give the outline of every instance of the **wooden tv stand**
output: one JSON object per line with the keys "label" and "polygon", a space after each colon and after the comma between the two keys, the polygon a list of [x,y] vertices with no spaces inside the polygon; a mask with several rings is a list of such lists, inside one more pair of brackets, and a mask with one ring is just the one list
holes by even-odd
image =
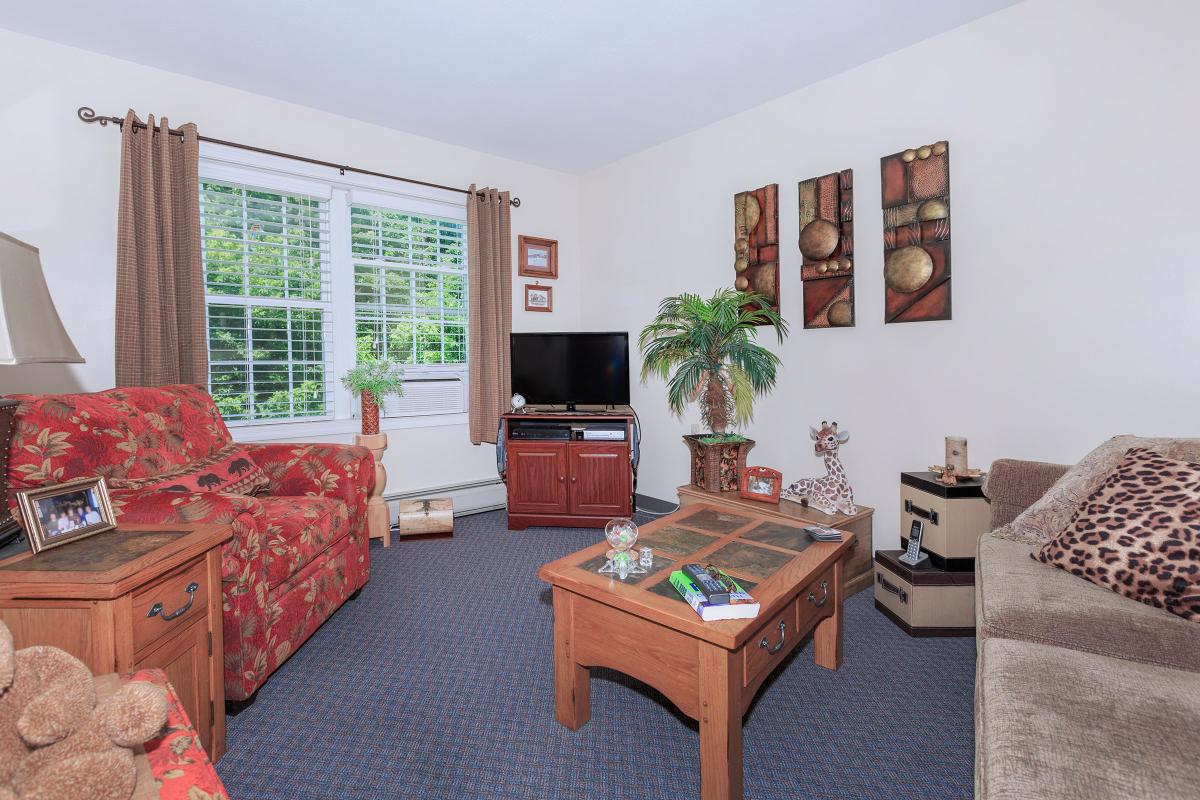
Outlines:
{"label": "wooden tv stand", "polygon": [[[509,530],[523,530],[530,526],[604,527],[613,517],[631,517],[633,509],[633,477],[630,457],[633,437],[633,415],[631,409],[619,407],[615,410],[533,410],[503,415],[507,467],[506,474]],[[623,440],[584,440],[583,429],[601,424],[622,433]]]}

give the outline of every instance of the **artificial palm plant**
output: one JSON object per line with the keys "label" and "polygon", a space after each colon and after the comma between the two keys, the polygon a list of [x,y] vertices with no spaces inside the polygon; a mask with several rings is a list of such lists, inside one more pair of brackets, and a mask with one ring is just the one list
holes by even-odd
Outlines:
{"label": "artificial palm plant", "polygon": [[643,383],[653,374],[667,381],[668,403],[672,412],[680,417],[688,402],[699,401],[702,422],[718,437],[725,435],[730,424],[742,426],[752,420],[755,397],[764,395],[774,387],[779,358],[756,342],[758,326],[769,324],[773,327],[781,344],[788,331],[786,323],[762,295],[727,288],[719,290],[707,301],[698,295],[686,293],[664,299],[655,318],[640,331],[639,344],[643,357],[641,375]]}
{"label": "artificial palm plant", "polygon": [[401,366],[393,362],[381,360],[367,360],[358,363],[342,377],[343,386],[360,397],[362,414],[362,433],[366,435],[377,434],[379,430],[379,408],[388,394],[402,395],[404,386],[404,372]]}

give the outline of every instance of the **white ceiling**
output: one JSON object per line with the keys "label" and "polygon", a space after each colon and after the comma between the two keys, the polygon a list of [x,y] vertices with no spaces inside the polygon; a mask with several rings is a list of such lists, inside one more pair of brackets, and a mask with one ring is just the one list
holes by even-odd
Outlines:
{"label": "white ceiling", "polygon": [[0,0],[1,27],[519,160],[571,172],[583,172],[759,104],[1013,4],[1016,0],[559,0],[359,0],[341,3],[312,0],[205,0],[185,3],[166,0],[54,0]]}

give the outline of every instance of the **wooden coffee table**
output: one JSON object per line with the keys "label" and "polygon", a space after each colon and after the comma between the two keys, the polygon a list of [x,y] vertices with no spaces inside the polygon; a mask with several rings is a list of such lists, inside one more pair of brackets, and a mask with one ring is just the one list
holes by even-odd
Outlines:
{"label": "wooden coffee table", "polygon": [[[753,512],[731,512],[709,504],[692,505],[641,527],[638,544],[654,548],[654,566],[642,575],[631,575],[624,581],[597,572],[609,547],[605,541],[541,567],[539,577],[553,586],[556,719],[574,731],[590,720],[589,667],[613,668],[656,688],[688,716],[700,722],[701,800],[738,800],[743,797],[741,722],[746,708],[765,679],[812,631],[815,664],[837,670],[842,658],[842,567],[852,536],[844,533],[841,543],[814,543],[799,525],[782,522]],[[738,580],[763,606],[756,619],[704,622],[679,596],[667,579],[671,571],[687,563],[716,564]]]}

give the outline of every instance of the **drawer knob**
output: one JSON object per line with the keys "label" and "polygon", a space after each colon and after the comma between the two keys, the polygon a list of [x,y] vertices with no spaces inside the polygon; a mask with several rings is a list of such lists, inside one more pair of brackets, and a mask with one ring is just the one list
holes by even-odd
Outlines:
{"label": "drawer knob", "polygon": [[815,592],[810,592],[807,597],[808,601],[818,608],[822,607],[829,599],[828,583],[826,580],[822,580],[819,585],[822,592],[821,600],[817,600]]}
{"label": "drawer knob", "polygon": [[780,621],[778,627],[780,634],[779,642],[775,646],[770,646],[767,637],[764,636],[759,643],[760,648],[767,649],[768,653],[772,655],[777,654],[784,646],[786,635],[786,621]]}
{"label": "drawer knob", "polygon": [[192,606],[195,598],[195,594],[199,588],[198,582],[190,582],[184,591],[189,595],[187,601],[180,607],[174,611],[169,613],[164,612],[164,607],[162,602],[155,603],[150,609],[147,615],[148,618],[152,618],[157,615],[161,617],[163,621],[170,621],[186,613]]}

